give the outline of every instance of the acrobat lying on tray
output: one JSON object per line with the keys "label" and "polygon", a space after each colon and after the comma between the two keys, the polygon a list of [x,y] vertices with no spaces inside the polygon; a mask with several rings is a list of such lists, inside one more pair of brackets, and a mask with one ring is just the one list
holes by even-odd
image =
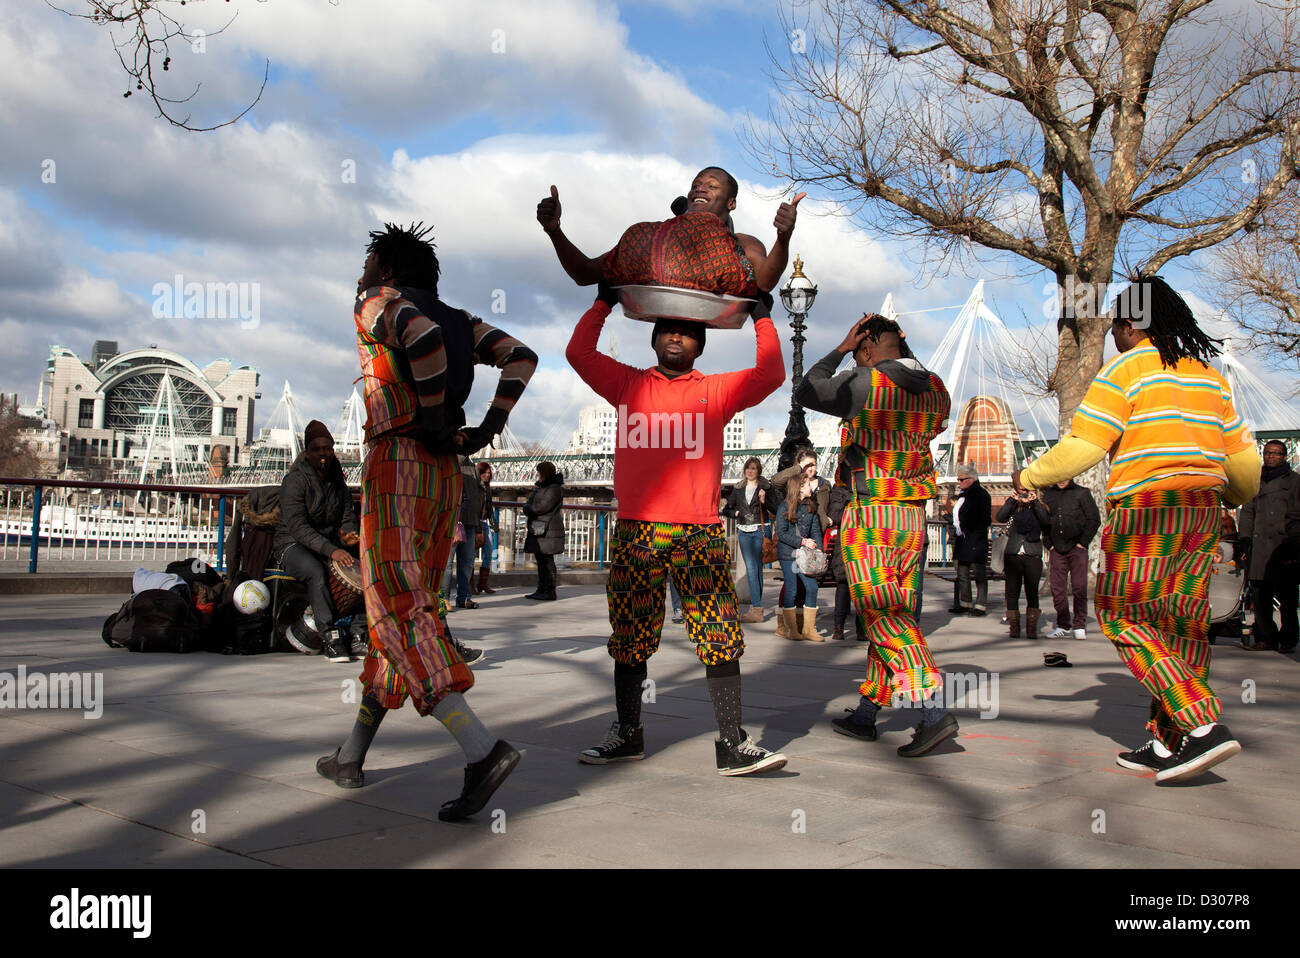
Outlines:
{"label": "acrobat lying on tray", "polygon": [[[797,193],[790,203],[781,203],[775,218],[776,238],[769,252],[755,236],[731,231],[729,213],[736,208],[738,185],[731,175],[719,167],[708,167],[696,175],[688,195],[673,205],[681,213],[666,221],[637,223],[628,229],[614,248],[597,258],[588,257],[569,240],[560,228],[561,206],[556,186],[537,205],[537,218],[553,244],[562,266],[579,286],[602,283],[621,289],[624,312],[632,318],[655,319],[680,308],[677,318],[701,321],[709,325],[733,326],[746,317],[755,295],[774,289],[786,267],[798,204],[805,194]],[[666,287],[706,294],[701,296],[664,295]]]}

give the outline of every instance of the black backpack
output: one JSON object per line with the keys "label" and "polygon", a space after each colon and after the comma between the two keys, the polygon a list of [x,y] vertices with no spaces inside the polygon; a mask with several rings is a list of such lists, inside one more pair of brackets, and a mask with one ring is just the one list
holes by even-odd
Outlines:
{"label": "black backpack", "polygon": [[110,647],[127,649],[136,652],[162,652],[185,653],[201,650],[203,645],[201,624],[189,601],[185,596],[174,590],[150,589],[138,593],[127,600],[120,609],[106,620],[100,635]]}
{"label": "black backpack", "polygon": [[245,573],[238,572],[224,592],[214,611],[206,645],[208,651],[223,654],[254,655],[272,651],[272,616],[269,608],[255,613],[243,613],[234,605],[234,594],[239,584],[252,578]]}

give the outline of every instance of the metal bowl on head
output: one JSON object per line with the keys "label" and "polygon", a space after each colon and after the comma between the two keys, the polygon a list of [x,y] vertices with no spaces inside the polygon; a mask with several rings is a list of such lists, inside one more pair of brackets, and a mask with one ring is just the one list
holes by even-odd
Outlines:
{"label": "metal bowl on head", "polygon": [[675,319],[702,323],[713,328],[736,329],[742,327],[758,300],[696,290],[662,286],[640,285],[626,285],[617,288],[624,313],[628,318],[652,322],[661,319]]}

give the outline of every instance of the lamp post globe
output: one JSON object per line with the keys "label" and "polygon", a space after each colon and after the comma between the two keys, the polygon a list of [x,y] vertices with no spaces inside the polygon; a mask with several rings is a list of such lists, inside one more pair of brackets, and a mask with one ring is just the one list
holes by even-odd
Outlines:
{"label": "lamp post globe", "polygon": [[819,289],[803,272],[803,262],[797,254],[794,260],[794,272],[780,292],[782,304],[791,318],[793,355],[791,386],[792,394],[790,415],[778,460],[778,468],[784,469],[793,463],[795,449],[809,442],[809,434],[802,406],[794,400],[793,393],[803,379],[803,353],[805,318],[810,311]]}

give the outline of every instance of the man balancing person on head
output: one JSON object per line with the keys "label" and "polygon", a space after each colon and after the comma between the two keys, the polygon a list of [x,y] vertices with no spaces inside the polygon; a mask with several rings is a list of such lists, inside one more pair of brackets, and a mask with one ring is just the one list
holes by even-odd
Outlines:
{"label": "man balancing person on head", "polygon": [[[725,532],[719,518],[724,427],[737,412],[762,402],[785,379],[779,340],[770,316],[771,297],[763,296],[753,312],[757,349],[754,368],[706,377],[694,367],[708,339],[704,323],[659,318],[650,334],[658,365],[645,370],[625,365],[597,351],[600,332],[618,297],[610,273],[629,279],[636,261],[656,264],[652,283],[748,296],[775,285],[784,266],[795,215],[793,203],[778,213],[778,244],[766,255],[758,243],[743,254],[723,224],[727,212],[735,207],[735,182],[718,169],[705,169],[691,189],[692,210],[664,224],[639,224],[626,232],[618,247],[596,261],[585,258],[560,234],[557,192],[538,206],[537,216],[567,271],[581,285],[600,282],[598,299],[577,324],[565,355],[584,381],[619,412],[614,469],[614,490],[619,506],[607,587],[617,716],[604,742],[580,753],[582,763],[600,764],[644,758],[644,737],[640,713],[648,659],[657,649],[663,625],[665,580],[670,575],[682,599],[686,628],[706,669],[707,683],[719,731],[715,746],[716,769],[725,777],[779,769],[787,758],[758,746],[741,726],[740,658],[744,648]],[[651,233],[671,255],[647,257],[641,240]]]}
{"label": "man balancing person on head", "polygon": [[1120,354],[1101,369],[1075,413],[1070,430],[1048,453],[1011,477],[1016,488],[1041,489],[1077,475],[1111,455],[1106,493],[1111,509],[1100,539],[1105,569],[1098,578],[1094,609],[1099,625],[1131,672],[1153,696],[1147,726],[1151,741],[1116,758],[1120,767],[1156,773],[1156,783],[1186,781],[1242,750],[1219,720],[1222,704],[1207,682],[1210,663],[1208,577],[1218,547],[1221,509],[1245,503],[1255,495],[1260,481],[1260,460],[1225,378],[1207,364],[1221,342],[1205,335],[1184,300],[1158,276],[1133,282],[1114,301],[1111,333]]}
{"label": "man balancing person on head", "polygon": [[[518,762],[520,753],[485,729],[462,695],[475,681],[438,615],[438,587],[451,550],[463,476],[456,455],[471,455],[504,429],[509,414],[536,369],[537,354],[502,331],[438,299],[439,263],[426,231],[419,224],[403,230],[388,223],[384,232],[372,232],[355,308],[357,343],[365,384],[367,452],[362,483],[361,560],[371,642],[362,674],[363,698],[352,734],[340,749],[316,763],[319,772],[342,787],[362,787],[364,756],[387,709],[399,708],[409,696],[420,715],[435,715],[455,737],[468,760],[462,794],[439,809],[440,820],[460,820],[480,810]],[[501,369],[497,389],[481,425],[466,427],[463,406],[471,391],[475,362]]]}
{"label": "man balancing person on head", "polygon": [[[937,702],[943,680],[915,617],[916,595],[921,589],[921,561],[926,545],[925,502],[938,494],[929,444],[946,426],[951,400],[942,380],[915,360],[897,323],[873,313],[855,322],[839,345],[811,368],[795,391],[795,399],[805,407],[837,416],[848,424],[835,485],[849,488],[852,498],[844,509],[839,539],[851,601],[864,626],[869,643],[866,679],[860,687],[861,700],[849,716],[831,721],[837,732],[868,741],[877,740],[876,717],[880,708],[895,703],[919,709],[919,722],[911,742],[896,750],[903,757],[924,756],[958,731],[957,719]],[[838,364],[851,353],[857,368],[835,375]]]}

